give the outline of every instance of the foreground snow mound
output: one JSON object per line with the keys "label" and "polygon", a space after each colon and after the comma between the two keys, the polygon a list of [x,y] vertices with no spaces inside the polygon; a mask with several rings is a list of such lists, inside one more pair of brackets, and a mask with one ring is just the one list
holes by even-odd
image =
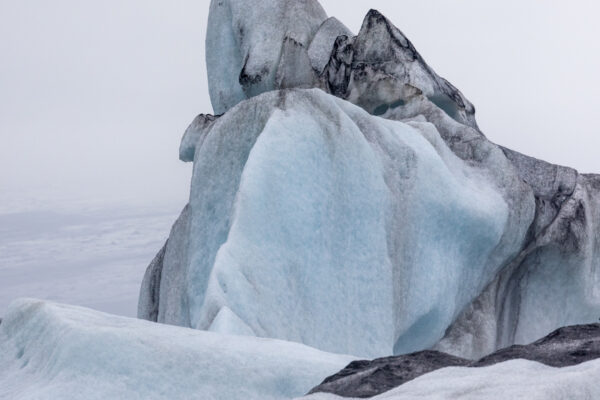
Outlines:
{"label": "foreground snow mound", "polygon": [[[376,400],[399,400],[412,399],[435,400],[449,400],[453,399],[468,400],[584,400],[600,398],[600,386],[597,381],[600,374],[600,360],[592,361],[572,367],[564,368],[553,368],[535,362],[523,360],[514,360],[483,368],[452,367],[439,370],[422,376],[399,387],[369,399]],[[304,400],[336,400],[349,399],[330,394],[320,393],[302,398]]]}
{"label": "foreground snow mound", "polygon": [[372,357],[417,350],[434,345],[463,308],[478,295],[521,246],[534,213],[533,195],[526,188],[500,149],[487,144],[478,163],[464,161],[452,153],[432,124],[415,121],[406,123],[374,117],[359,107],[318,90],[295,89],[268,93],[246,100],[212,123],[193,124],[183,141],[189,145],[188,136],[196,138],[190,203],[176,223],[167,244],[147,272],[140,299],[140,317],[195,328],[284,339],[301,342],[328,351]]}
{"label": "foreground snow mound", "polygon": [[14,400],[37,399],[200,399],[245,400],[284,399],[302,395],[326,376],[341,368],[350,361],[351,357],[324,353],[302,345],[274,340],[231,336],[174,327],[114,316],[86,309],[31,300],[19,300],[12,303],[0,326],[0,399]]}

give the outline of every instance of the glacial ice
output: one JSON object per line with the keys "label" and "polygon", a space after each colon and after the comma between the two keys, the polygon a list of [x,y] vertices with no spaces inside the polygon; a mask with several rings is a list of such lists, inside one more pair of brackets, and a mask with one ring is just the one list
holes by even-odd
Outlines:
{"label": "glacial ice", "polygon": [[270,90],[303,86],[310,87],[314,86],[313,73],[307,52],[310,41],[321,25],[328,17],[317,0],[261,0],[250,3],[242,0],[211,0],[206,42],[206,60],[210,95],[215,115],[223,114],[242,100]]}
{"label": "glacial ice", "polygon": [[342,23],[334,17],[330,17],[322,23],[311,42],[307,52],[313,69],[320,75],[324,70],[330,60],[331,55],[336,39],[340,36],[352,37],[353,35],[351,31]]}
{"label": "glacial ice", "polygon": [[338,370],[351,361],[351,357],[325,353],[300,344],[267,339],[226,335],[158,324],[127,318],[114,316],[78,307],[61,305],[34,300],[19,300],[12,303],[0,327],[0,399],[21,400],[46,399],[118,399],[171,400],[175,399],[240,400],[290,399],[304,394],[324,377]]}
{"label": "glacial ice", "polygon": [[[316,0],[212,0],[206,41],[210,96],[215,115],[199,114],[186,131],[180,145],[180,160],[194,163],[190,199],[143,279],[138,306],[139,318],[180,327],[110,316],[89,310],[31,300],[15,301],[0,324],[0,398],[18,399],[125,398],[281,399],[299,396],[348,363],[354,356],[371,358],[432,348],[472,359],[515,343],[527,343],[563,325],[594,322],[600,314],[600,177],[531,158],[490,142],[477,127],[474,107],[461,92],[431,69],[404,34],[374,9],[368,13],[356,37],[336,18],[328,18]],[[561,399],[598,397],[598,360],[558,370],[520,359],[480,369],[447,368],[425,375],[375,398],[494,398]],[[318,394],[305,399],[335,399],[332,395]]]}
{"label": "glacial ice", "polygon": [[212,1],[207,38],[207,55],[211,100],[218,117],[200,115],[181,140],[180,159],[195,162],[189,204],[175,226],[163,254],[150,267],[140,295],[139,317],[178,325],[293,340],[331,351],[373,356],[435,348],[457,355],[475,358],[510,344],[528,342],[561,326],[595,321],[600,312],[600,263],[597,250],[600,178],[524,156],[491,143],[477,127],[474,107],[462,93],[430,68],[405,35],[378,11],[370,10],[356,36],[334,18],[328,18],[316,1],[259,1],[249,7],[238,0]]}
{"label": "glacial ice", "polygon": [[194,119],[185,132],[180,145],[179,154],[180,161],[189,162],[194,161],[194,156],[196,145],[202,141],[218,117],[211,115],[200,114]]}
{"label": "glacial ice", "polygon": [[320,76],[322,88],[335,95],[345,99],[364,108],[372,114],[379,115],[389,108],[395,108],[404,104],[407,99],[418,94],[423,94],[456,121],[476,129],[475,108],[460,91],[443,78],[437,75],[421,56],[404,34],[376,10],[370,10],[365,18],[357,37],[339,36],[335,41],[328,64]]}
{"label": "glacial ice", "polygon": [[407,354],[385,357],[372,360],[356,360],[337,373],[324,379],[320,385],[312,389],[309,393],[330,393],[345,397],[356,397],[367,398],[374,397],[399,387],[424,375],[443,368],[454,367],[482,368],[513,360],[526,360],[543,364],[550,367],[561,368],[569,367],[600,359],[600,323],[563,327],[532,343],[525,345],[510,346],[476,360],[469,360],[438,351],[428,350]]}
{"label": "glacial ice", "polygon": [[[397,388],[371,398],[373,400],[398,400],[411,399],[434,400],[450,400],[454,399],[467,400],[556,400],[593,399],[600,398],[600,386],[597,382],[597,378],[600,374],[600,360],[592,361],[572,367],[564,368],[553,368],[535,362],[523,360],[514,360],[483,368],[451,367],[438,370],[422,376]],[[296,400],[349,400],[351,399],[329,394],[319,393]]]}
{"label": "glacial ice", "polygon": [[600,313],[600,237],[597,233],[600,225],[600,176],[580,174],[569,168],[552,165],[505,149],[506,154],[517,167],[519,172],[533,187],[536,199],[536,219],[530,229],[530,239],[521,252],[462,314],[448,331],[445,338],[437,345],[437,349],[476,358],[498,348],[514,344],[524,344],[561,326],[596,322]]}
{"label": "glacial ice", "polygon": [[[161,280],[157,321],[208,330],[217,316],[231,320],[226,324],[257,335],[301,342],[328,351],[367,356],[379,356],[432,346],[443,336],[447,327],[498,273],[502,261],[517,253],[528,227],[509,209],[500,183],[494,182],[483,167],[468,165],[452,153],[432,124],[417,121],[405,123],[373,117],[360,108],[316,89],[270,92],[243,102],[218,119],[196,148],[189,209],[181,216],[167,245],[164,266],[170,278]],[[140,317],[152,319],[142,306]]]}

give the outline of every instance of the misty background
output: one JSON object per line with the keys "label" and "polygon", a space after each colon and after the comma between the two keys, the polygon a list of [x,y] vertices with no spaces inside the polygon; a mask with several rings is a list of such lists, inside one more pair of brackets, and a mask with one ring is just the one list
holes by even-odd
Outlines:
{"label": "misty background", "polygon": [[[0,193],[23,207],[22,201],[83,198],[150,203],[163,202],[186,202],[191,166],[178,161],[178,144],[185,128],[198,113],[212,112],[208,94],[204,55],[204,42],[209,0],[167,2],[154,0],[102,1],[61,0],[0,0]],[[473,0],[321,1],[328,14],[336,16],[356,33],[369,7],[379,9],[410,38],[429,64],[461,90],[476,105],[479,124],[484,133],[495,142],[548,161],[572,166],[583,172],[600,172],[599,142],[596,121],[600,88],[600,29],[597,22],[600,2],[579,0],[570,2],[527,0],[494,2]]]}
{"label": "misty background", "polygon": [[[204,42],[209,0],[167,2],[154,0],[100,1],[64,0],[0,0],[0,317],[8,301],[18,296],[34,296],[86,305],[132,316],[143,270],[166,237],[171,224],[187,200],[192,165],[178,161],[179,141],[186,127],[198,113],[211,113],[204,59]],[[377,8],[407,35],[431,67],[461,90],[476,105],[479,127],[494,142],[547,161],[570,166],[582,172],[600,172],[596,116],[600,101],[600,28],[597,22],[600,3],[590,0],[563,1],[515,0],[495,2],[476,0],[447,0],[357,1],[321,0],[325,10],[357,33],[368,8]],[[99,292],[113,296],[111,303],[97,300]]]}

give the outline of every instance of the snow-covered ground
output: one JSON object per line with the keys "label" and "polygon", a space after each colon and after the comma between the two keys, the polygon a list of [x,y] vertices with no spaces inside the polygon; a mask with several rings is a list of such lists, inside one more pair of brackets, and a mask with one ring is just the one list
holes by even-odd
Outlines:
{"label": "snow-covered ground", "polygon": [[[354,357],[323,352],[298,343],[262,338],[226,335],[114,316],[82,308],[27,299],[12,302],[0,327],[0,395],[0,399],[20,400],[47,399],[134,399],[271,400],[288,399],[301,396],[328,376],[344,367]],[[560,369],[525,360],[515,360],[483,368],[446,368],[427,374],[373,398],[383,400],[428,399],[432,400],[467,399],[579,400],[600,398],[600,386],[597,381],[600,371],[600,360],[595,360],[579,365]],[[343,400],[338,396],[322,393],[302,398],[308,400]]]}
{"label": "snow-covered ground", "polygon": [[[454,399],[471,400],[589,400],[600,398],[600,386],[597,381],[600,374],[600,359],[567,368],[552,368],[536,362],[518,359],[483,368],[451,367],[438,370],[422,376],[399,387],[372,398],[372,400],[450,400]],[[329,394],[320,393],[303,398],[303,400],[353,400]]]}
{"label": "snow-covered ground", "polygon": [[231,336],[153,323],[136,319],[113,316],[83,308],[42,302],[35,300],[20,300],[12,303],[0,328],[0,399],[12,400],[55,399],[128,399],[160,400],[191,399],[214,400],[264,400],[287,399],[303,395],[325,377],[341,369],[351,361],[352,357],[327,353],[296,343],[252,337]]}
{"label": "snow-covered ground", "polygon": [[151,205],[122,202],[118,203],[101,200],[71,200],[39,202],[23,199],[9,199],[5,196],[0,198],[0,317],[5,314],[8,304],[18,297],[33,297],[89,307],[98,310],[125,316],[135,316],[140,285],[146,267],[163,244],[180,209],[180,205],[174,202]]}

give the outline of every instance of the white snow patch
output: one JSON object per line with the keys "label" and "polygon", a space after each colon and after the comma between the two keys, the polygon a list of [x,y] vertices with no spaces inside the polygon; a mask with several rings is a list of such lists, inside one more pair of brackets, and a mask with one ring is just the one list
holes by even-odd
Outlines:
{"label": "white snow patch", "polygon": [[0,399],[21,400],[38,399],[74,399],[144,399],[263,400],[292,398],[304,394],[324,378],[347,365],[352,357],[325,353],[303,345],[275,340],[217,334],[110,315],[82,308],[24,299],[13,302],[0,326]]}

